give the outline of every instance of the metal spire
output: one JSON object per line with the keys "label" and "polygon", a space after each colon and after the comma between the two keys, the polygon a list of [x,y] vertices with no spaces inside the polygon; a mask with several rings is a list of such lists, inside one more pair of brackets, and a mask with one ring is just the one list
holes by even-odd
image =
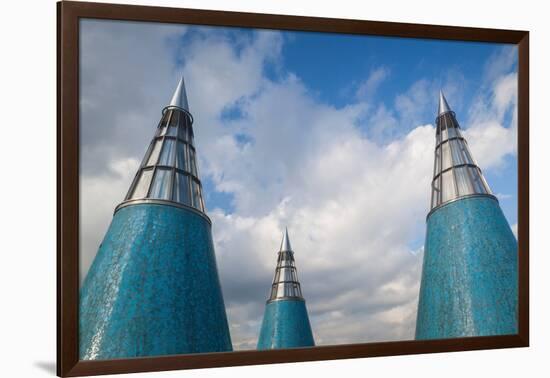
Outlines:
{"label": "metal spire", "polygon": [[443,90],[440,90],[439,95],[439,99],[438,116],[439,116],[447,112],[451,111],[450,106],[449,106],[445,97],[442,91]]}
{"label": "metal spire", "polygon": [[278,254],[278,258],[270,296],[269,301],[284,299],[296,299],[303,300],[300,284],[298,280],[294,257],[294,254],[290,245],[288,234],[286,227],[281,244],[280,250]]}
{"label": "metal spire", "polygon": [[168,107],[177,107],[183,109],[188,112],[189,112],[189,108],[188,103],[186,92],[185,83],[183,75],[182,75]]}
{"label": "metal spire", "polygon": [[292,251],[288,234],[288,230],[285,226],[285,231],[281,244],[280,251]]}
{"label": "metal spire", "polygon": [[450,108],[442,92],[440,90],[438,115],[436,122],[436,140],[434,174],[432,184],[431,211],[429,215],[437,208],[446,203],[463,197],[475,195],[485,195],[494,197],[480,169],[474,160],[465,139],[462,135],[459,124],[454,113]]}

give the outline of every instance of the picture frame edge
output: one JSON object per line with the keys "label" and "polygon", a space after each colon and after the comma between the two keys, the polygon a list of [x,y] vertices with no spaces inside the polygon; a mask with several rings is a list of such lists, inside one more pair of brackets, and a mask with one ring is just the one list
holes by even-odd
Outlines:
{"label": "picture frame edge", "polygon": [[[127,373],[265,364],[287,362],[298,362],[461,351],[521,347],[529,347],[529,31],[419,24],[250,13],[118,4],[59,1],[57,7],[57,250],[57,375],[62,377]],[[78,359],[78,305],[79,189],[78,66],[78,21],[82,18],[97,18],[126,21],[183,23],[206,25],[236,26],[241,21],[246,24],[239,27],[271,29],[278,25],[280,30],[295,30],[398,37],[516,44],[518,48],[518,191],[519,300],[518,335],[494,336],[418,341],[414,340],[374,343],[351,344],[265,351],[241,351],[221,353],[211,353],[96,361],[82,361]],[[146,13],[155,12],[154,20],[148,20]],[[301,24],[309,24],[308,28],[298,28]],[[325,22],[329,27],[319,30]],[[204,22],[196,23],[199,15]]]}

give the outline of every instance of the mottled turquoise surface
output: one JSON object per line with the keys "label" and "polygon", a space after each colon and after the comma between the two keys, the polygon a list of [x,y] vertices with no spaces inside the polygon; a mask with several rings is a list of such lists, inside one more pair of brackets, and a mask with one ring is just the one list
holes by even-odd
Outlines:
{"label": "mottled turquoise surface", "polygon": [[218,276],[210,225],[206,219],[190,210],[165,205],[149,204],[137,204],[119,209],[115,215],[81,289],[80,296],[80,359],[108,359],[190,353],[228,351],[232,349],[223,299]]}
{"label": "mottled turquoise surface", "polygon": [[314,341],[307,311],[305,301],[301,300],[286,299],[284,300],[277,300],[267,303],[260,333],[257,349],[268,349],[289,348],[314,346]]}
{"label": "mottled turquoise surface", "polygon": [[517,242],[496,200],[489,197],[470,197],[453,202],[434,211],[428,218],[422,277],[416,327],[416,339],[433,339],[474,336],[517,334],[518,273],[517,269],[518,255]]}

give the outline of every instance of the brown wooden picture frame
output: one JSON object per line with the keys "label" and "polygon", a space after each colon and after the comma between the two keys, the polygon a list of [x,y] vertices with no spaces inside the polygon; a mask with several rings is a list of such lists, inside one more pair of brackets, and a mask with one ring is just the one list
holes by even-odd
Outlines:
{"label": "brown wooden picture frame", "polygon": [[[140,372],[228,366],[383,356],[529,346],[529,32],[520,31],[337,19],[172,8],[64,1],[57,3],[57,239],[57,375],[62,376],[74,376]],[[325,32],[399,37],[505,43],[518,45],[518,186],[519,304],[518,334],[506,336],[477,337],[437,340],[384,342],[302,348],[291,350],[245,351],[94,361],[81,361],[78,356],[79,248],[79,18],[139,21]]]}

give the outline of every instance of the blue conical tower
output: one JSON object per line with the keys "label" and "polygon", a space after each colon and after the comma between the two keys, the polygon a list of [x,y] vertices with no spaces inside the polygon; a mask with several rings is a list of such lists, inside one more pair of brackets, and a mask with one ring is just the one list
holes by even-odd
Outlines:
{"label": "blue conical tower", "polygon": [[431,209],[427,217],[427,230],[416,327],[416,339],[438,339],[460,337],[517,334],[518,272],[517,268],[518,256],[517,242],[496,198],[492,194],[461,133],[459,125],[443,94],[440,93],[438,116],[436,120],[436,141],[434,175],[432,186]]}
{"label": "blue conical tower", "polygon": [[301,286],[298,280],[294,257],[286,228],[278,255],[277,265],[269,299],[267,302],[257,348],[261,350],[268,349],[306,347],[315,346],[305,302],[301,292]]}
{"label": "blue conical tower", "polygon": [[217,269],[211,230],[211,222],[206,214],[198,172],[193,136],[193,118],[189,112],[184,81],[182,77],[169,105],[164,108],[161,120],[139,169],[124,201],[117,206],[111,223],[80,291],[80,358],[85,360],[94,359],[109,359],[189,353],[231,351],[232,347]]}

